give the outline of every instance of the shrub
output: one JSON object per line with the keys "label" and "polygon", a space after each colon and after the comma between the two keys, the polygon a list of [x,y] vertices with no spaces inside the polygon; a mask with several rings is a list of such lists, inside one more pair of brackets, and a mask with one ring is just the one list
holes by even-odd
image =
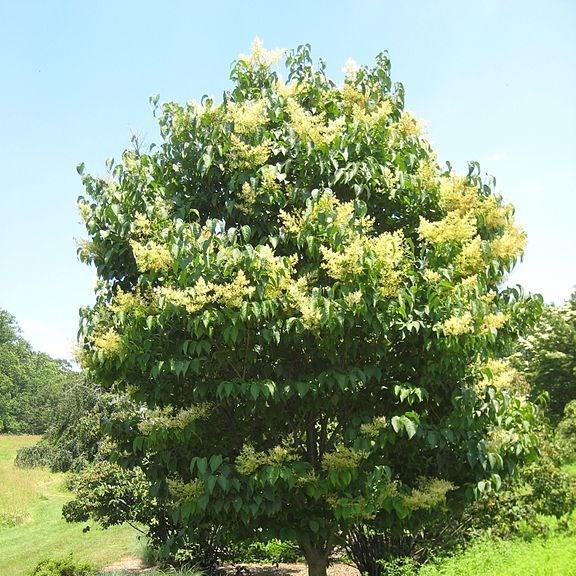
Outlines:
{"label": "shrub", "polygon": [[382,573],[388,576],[417,576],[418,572],[418,564],[414,562],[411,558],[401,557],[401,558],[379,561],[379,563],[382,568]]}
{"label": "shrub", "polygon": [[40,441],[32,446],[26,446],[18,450],[15,460],[15,465],[22,468],[46,467],[50,467],[53,457],[53,448],[44,441]]}
{"label": "shrub", "polygon": [[69,487],[77,497],[63,506],[63,515],[69,522],[82,522],[92,518],[97,521],[105,527],[126,522],[149,524],[160,512],[156,504],[156,500],[149,497],[149,483],[140,469],[124,470],[116,464],[110,462],[103,461],[94,463],[83,468],[81,472],[70,477],[69,482]]}
{"label": "shrub", "polygon": [[0,529],[5,528],[11,528],[23,524],[29,517],[29,513],[22,510],[16,509],[17,510],[0,511]]}
{"label": "shrub", "polygon": [[351,532],[346,543],[346,552],[362,574],[373,576],[396,574],[416,575],[417,567],[435,557],[447,554],[462,546],[470,536],[470,521],[463,509],[451,510],[439,507],[425,519],[421,519],[417,526],[406,527],[402,530],[377,530],[361,525]]}
{"label": "shrub", "polygon": [[269,563],[273,564],[278,563],[290,563],[297,562],[301,557],[301,552],[297,544],[291,541],[286,541],[278,539],[269,539],[271,540],[244,542],[236,545],[233,549],[233,560],[236,562],[246,562]]}
{"label": "shrub", "polygon": [[30,572],[30,576],[95,576],[96,572],[94,566],[89,563],[77,560],[70,555],[64,558],[45,559],[38,563],[34,569]]}

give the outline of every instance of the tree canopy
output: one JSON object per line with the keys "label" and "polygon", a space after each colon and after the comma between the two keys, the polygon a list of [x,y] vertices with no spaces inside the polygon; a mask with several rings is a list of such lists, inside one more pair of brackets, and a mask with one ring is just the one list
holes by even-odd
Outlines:
{"label": "tree canopy", "polygon": [[154,496],[169,503],[176,541],[191,526],[220,524],[245,531],[257,528],[299,541],[312,574],[324,574],[330,549],[355,525],[376,521],[393,530],[440,505],[499,487],[500,478],[534,450],[533,407],[498,358],[538,315],[540,300],[502,284],[524,249],[525,234],[514,222],[513,209],[494,192],[495,183],[473,162],[464,176],[440,165],[416,118],[404,109],[404,87],[391,81],[389,59],[380,53],[374,65],[348,69],[342,86],[328,79],[323,62],[314,67],[307,45],[284,54],[286,82],[274,67],[281,53],[267,51],[256,41],[251,54],[237,59],[231,73],[233,85],[220,102],[154,104],[162,141],[145,152],[139,144],[124,153],[119,163],[110,162],[107,178],[92,177],[79,166],[86,192],[78,201],[89,237],[79,250],[82,260],[95,265],[99,279],[95,305],[81,311],[82,364],[107,388],[123,390],[148,409],[109,422],[122,466],[143,468]]}

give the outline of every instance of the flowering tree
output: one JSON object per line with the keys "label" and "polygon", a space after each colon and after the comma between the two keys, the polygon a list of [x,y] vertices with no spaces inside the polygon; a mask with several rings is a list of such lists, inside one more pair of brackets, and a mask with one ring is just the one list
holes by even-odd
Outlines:
{"label": "flowering tree", "polygon": [[533,450],[532,405],[505,386],[497,386],[485,365],[534,318],[540,302],[500,285],[524,249],[525,235],[513,222],[513,209],[496,196],[474,162],[464,177],[440,167],[415,118],[403,108],[403,86],[391,83],[387,56],[379,55],[374,66],[348,70],[342,87],[327,79],[323,64],[314,69],[306,45],[286,54],[287,82],[273,70],[279,53],[267,52],[257,41],[250,56],[241,57],[232,68],[233,87],[218,104],[205,97],[202,104],[156,106],[163,143],[149,151],[127,150],[106,179],[82,175],[87,194],[78,201],[90,238],[79,250],[84,261],[95,264],[100,281],[95,305],[81,312],[81,363],[104,385],[121,389],[148,407],[138,416],[111,424],[122,464],[142,467],[156,496],[169,504],[177,538],[191,526],[218,524],[247,531],[256,528],[299,541],[312,575],[324,575],[330,550],[355,526],[378,516],[389,526],[399,526],[441,502],[499,487],[500,475]]}

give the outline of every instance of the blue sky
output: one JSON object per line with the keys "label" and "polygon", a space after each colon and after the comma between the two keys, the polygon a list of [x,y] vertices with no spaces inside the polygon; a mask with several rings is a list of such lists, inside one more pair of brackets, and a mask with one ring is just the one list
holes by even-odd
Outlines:
{"label": "blue sky", "polygon": [[241,52],[248,52],[253,37],[260,36],[269,49],[311,43],[314,56],[324,58],[335,81],[341,80],[343,63],[350,57],[362,64],[372,62],[378,51],[389,50],[394,79],[405,83],[407,107],[427,123],[427,132],[440,157],[463,169],[467,160],[479,160],[484,170],[496,176],[499,192],[516,206],[517,218],[530,235],[525,259],[511,278],[532,292],[541,292],[547,301],[562,302],[576,286],[576,4],[575,0],[465,0],[245,1],[200,2],[167,0],[163,2],[140,0],[75,2],[71,0],[33,1],[0,0],[0,306],[15,315],[35,348],[67,358],[77,329],[78,307],[91,303],[95,274],[76,260],[75,240],[84,236],[74,202],[83,189],[74,167],[83,160],[90,171],[103,174],[105,158],[119,155],[134,134],[153,142],[157,136],[147,97],[158,92],[163,100],[199,100],[204,93],[218,98],[227,87],[231,61]]}

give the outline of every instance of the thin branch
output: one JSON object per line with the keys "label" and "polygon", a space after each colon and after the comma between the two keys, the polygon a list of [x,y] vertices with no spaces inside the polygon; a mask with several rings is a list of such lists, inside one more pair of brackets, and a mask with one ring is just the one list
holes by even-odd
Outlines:
{"label": "thin branch", "polygon": [[242,376],[242,380],[246,379],[245,378],[248,366],[248,357],[250,342],[250,331],[247,331],[246,338],[246,345],[245,349],[244,362]]}

